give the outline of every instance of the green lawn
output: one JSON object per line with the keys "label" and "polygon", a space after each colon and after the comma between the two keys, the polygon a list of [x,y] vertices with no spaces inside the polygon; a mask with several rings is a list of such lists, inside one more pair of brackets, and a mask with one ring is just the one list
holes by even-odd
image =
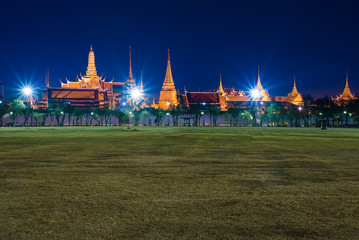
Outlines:
{"label": "green lawn", "polygon": [[60,128],[0,128],[0,239],[250,239],[294,239],[298,238],[317,239],[359,239],[359,129],[332,129],[325,131],[318,129],[266,128],[197,128],[141,127],[134,131],[119,127],[66,127]]}

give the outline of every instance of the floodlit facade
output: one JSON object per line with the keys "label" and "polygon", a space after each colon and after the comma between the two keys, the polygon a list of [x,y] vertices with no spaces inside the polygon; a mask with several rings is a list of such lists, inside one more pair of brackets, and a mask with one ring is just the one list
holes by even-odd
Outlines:
{"label": "floodlit facade", "polygon": [[[95,54],[91,45],[88,57],[88,64],[86,74],[85,76],[77,76],[76,81],[71,81],[66,78],[66,82],[61,82],[61,87],[59,88],[50,87],[49,85],[48,74],[45,81],[47,87],[39,91],[38,97],[35,101],[34,106],[38,108],[47,108],[50,103],[58,104],[63,103],[70,104],[79,108],[104,108],[115,109],[119,104],[127,105],[131,108],[148,106],[146,103],[146,96],[143,95],[143,83],[141,78],[141,84],[138,88],[132,75],[131,56],[131,48],[130,46],[129,76],[126,82],[118,82],[113,79],[107,83],[106,79],[102,76],[98,76],[95,61]],[[135,99],[131,98],[131,93],[136,87],[142,92],[140,97]]]}

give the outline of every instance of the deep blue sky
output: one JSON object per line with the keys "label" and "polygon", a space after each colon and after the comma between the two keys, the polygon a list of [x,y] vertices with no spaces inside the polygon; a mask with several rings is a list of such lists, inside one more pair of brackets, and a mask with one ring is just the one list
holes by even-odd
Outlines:
{"label": "deep blue sky", "polygon": [[150,94],[158,96],[165,76],[167,53],[167,49],[171,48],[171,62],[175,85],[182,93],[184,85],[190,91],[217,89],[219,81],[219,73],[223,74],[223,83],[225,87],[234,87],[246,90],[256,81],[257,65],[261,66],[262,83],[269,91],[270,95],[286,95],[292,88],[294,73],[297,79],[297,87],[300,92],[309,93],[316,97],[328,95],[333,96],[342,91],[345,84],[345,69],[349,67],[349,81],[352,92],[359,92],[359,9],[354,1],[330,3],[326,1],[276,1],[166,1],[50,1],[9,1],[2,3],[0,17],[0,78],[5,83],[6,95],[13,95],[19,83],[32,81],[34,86],[43,87],[46,69],[50,69],[50,86],[60,86],[59,79],[64,80],[66,76],[73,81],[78,73],[85,74],[90,43],[94,47],[97,70],[110,80],[125,81],[128,73],[128,46],[132,45],[132,56],[134,76],[139,81],[141,68],[145,85]]}

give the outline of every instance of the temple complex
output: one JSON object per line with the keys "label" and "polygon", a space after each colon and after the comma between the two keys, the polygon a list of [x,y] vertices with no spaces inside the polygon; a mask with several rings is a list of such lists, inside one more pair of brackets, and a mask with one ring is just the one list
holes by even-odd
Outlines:
{"label": "temple complex", "polygon": [[343,93],[338,96],[335,98],[332,99],[339,104],[342,102],[345,102],[357,99],[354,95],[354,94],[351,93],[348,82],[348,70],[346,70],[346,84]]}
{"label": "temple complex", "polygon": [[141,85],[138,89],[142,89],[142,92],[137,100],[135,102],[131,97],[131,93],[136,87],[135,80],[132,75],[131,56],[131,46],[130,48],[129,75],[126,82],[118,82],[113,79],[109,82],[106,82],[106,78],[102,76],[98,76],[95,61],[95,54],[91,45],[88,57],[88,63],[85,77],[80,74],[80,77],[76,76],[76,81],[71,81],[66,78],[66,83],[61,82],[61,87],[59,88],[49,87],[49,80],[47,74],[45,81],[46,88],[39,90],[38,98],[34,101],[37,108],[44,108],[48,107],[49,103],[59,104],[64,102],[80,108],[104,108],[115,109],[121,103],[127,104],[131,108],[148,106],[145,102],[147,98],[143,95],[143,85],[142,78],[141,81]]}
{"label": "temple complex", "polygon": [[[85,76],[80,73],[76,78],[76,81],[71,81],[66,78],[66,82],[61,82],[61,87],[50,87],[49,80],[49,76],[47,71],[45,82],[45,89],[38,90],[38,97],[33,99],[35,108],[47,108],[50,103],[59,104],[67,103],[79,108],[103,108],[114,109],[119,106],[134,109],[146,108],[150,107],[164,110],[168,110],[180,104],[190,109],[196,107],[203,109],[209,109],[216,108],[221,111],[225,111],[232,107],[246,108],[253,106],[253,102],[257,102],[263,108],[271,102],[281,102],[287,106],[291,105],[303,106],[303,99],[302,95],[297,88],[295,75],[292,91],[285,96],[270,96],[268,90],[263,87],[261,80],[260,69],[258,65],[258,74],[255,88],[257,97],[242,90],[233,88],[226,88],[223,84],[222,73],[219,77],[219,85],[218,89],[213,91],[191,92],[185,89],[182,95],[175,87],[172,72],[170,58],[170,50],[168,50],[168,56],[166,72],[158,102],[156,103],[155,99],[150,103],[148,97],[144,95],[142,70],[140,84],[136,85],[132,70],[132,64],[131,45],[129,48],[129,69],[128,78],[124,81],[116,81],[112,80],[107,82],[103,75],[99,76],[97,70],[95,62],[95,54],[91,45],[88,57],[88,62]],[[346,84],[342,94],[332,99],[338,104],[357,99],[350,91],[348,81],[348,70],[346,76]]]}
{"label": "temple complex", "polygon": [[159,99],[158,106],[160,109],[167,110],[171,108],[171,106],[175,106],[178,105],[178,99],[177,92],[175,88],[173,79],[170,61],[170,51],[168,48],[168,57],[166,73]]}

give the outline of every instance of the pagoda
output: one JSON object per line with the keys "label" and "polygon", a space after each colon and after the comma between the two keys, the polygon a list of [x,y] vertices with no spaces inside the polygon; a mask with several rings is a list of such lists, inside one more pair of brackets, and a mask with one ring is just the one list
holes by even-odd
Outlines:
{"label": "pagoda", "polygon": [[80,79],[77,75],[77,82],[73,82],[69,81],[66,77],[66,83],[61,82],[61,87],[64,88],[97,88],[101,90],[105,89],[104,88],[105,79],[102,79],[102,75],[100,78],[97,74],[97,72],[95,64],[95,57],[93,49],[91,44],[90,49],[90,51],[88,57],[88,64],[86,74],[85,76],[82,76],[80,72]]}
{"label": "pagoda", "polygon": [[258,65],[258,74],[257,83],[255,88],[259,90],[260,100],[261,101],[271,101],[270,97],[269,96],[268,90],[264,89],[262,86],[260,79],[260,68]]}
{"label": "pagoda", "polygon": [[346,70],[346,83],[343,93],[339,96],[337,96],[334,100],[338,102],[345,101],[349,101],[354,100],[357,98],[354,96],[355,95],[351,93],[348,82],[348,70]]}
{"label": "pagoda", "polygon": [[166,73],[161,92],[160,91],[160,96],[158,104],[160,109],[166,110],[170,109],[171,106],[175,106],[178,105],[177,92],[175,88],[173,79],[172,74],[170,60],[170,51],[168,48],[168,57]]}
{"label": "pagoda", "polygon": [[294,75],[294,83],[293,87],[292,92],[288,94],[288,102],[289,102],[296,105],[302,105],[303,103],[303,99],[302,95],[298,92],[296,85],[296,79]]}

